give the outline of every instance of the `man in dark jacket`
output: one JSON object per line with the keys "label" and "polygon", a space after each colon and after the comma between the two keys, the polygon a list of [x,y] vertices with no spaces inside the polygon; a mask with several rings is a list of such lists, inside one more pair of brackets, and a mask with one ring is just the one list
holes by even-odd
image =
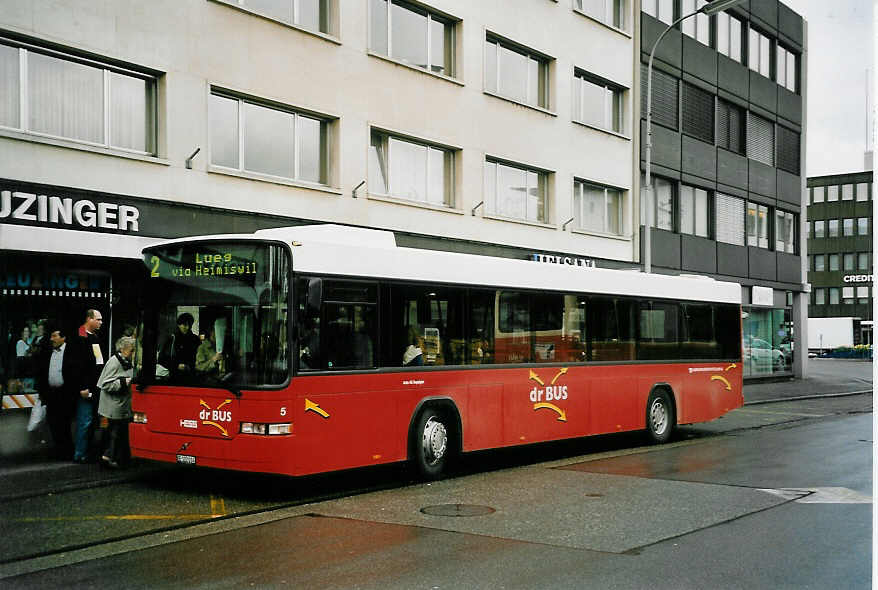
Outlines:
{"label": "man in dark jacket", "polygon": [[196,354],[202,340],[191,331],[195,318],[189,313],[181,313],[176,320],[177,327],[173,335],[162,348],[162,351],[158,360],[159,364],[167,368],[172,376],[190,376],[194,373],[196,361]]}
{"label": "man in dark jacket", "polygon": [[77,429],[75,442],[74,461],[84,463],[96,459],[98,448],[103,445],[95,445],[91,442],[97,418],[97,410],[100,390],[96,384],[108,357],[106,349],[98,335],[102,325],[102,313],[95,309],[87,309],[85,320],[79,330],[79,338],[84,358],[83,362],[86,375],[87,391],[83,393],[77,403],[76,412]]}
{"label": "man in dark jacket", "polygon": [[74,449],[71,433],[71,423],[78,400],[83,393],[88,394],[88,388],[85,379],[87,372],[83,366],[84,355],[75,338],[68,344],[65,329],[58,327],[50,332],[51,351],[39,358],[39,366],[38,377],[40,385],[40,400],[46,407],[47,422],[54,441],[56,459],[71,460]]}

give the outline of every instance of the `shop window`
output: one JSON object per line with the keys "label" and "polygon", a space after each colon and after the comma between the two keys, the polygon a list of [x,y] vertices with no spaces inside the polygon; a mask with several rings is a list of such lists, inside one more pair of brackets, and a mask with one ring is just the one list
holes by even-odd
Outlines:
{"label": "shop window", "polygon": [[790,309],[771,309],[745,308],[743,323],[744,345],[744,377],[766,376],[776,373],[785,373],[791,369],[793,361],[792,339],[793,335],[792,314]]}

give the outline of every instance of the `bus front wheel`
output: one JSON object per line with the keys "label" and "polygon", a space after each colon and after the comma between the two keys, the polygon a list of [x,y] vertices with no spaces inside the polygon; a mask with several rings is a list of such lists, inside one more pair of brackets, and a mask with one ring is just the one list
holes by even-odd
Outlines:
{"label": "bus front wheel", "polygon": [[447,467],[450,451],[449,424],[445,414],[429,408],[421,413],[413,433],[413,458],[419,474],[426,479],[438,479]]}
{"label": "bus front wheel", "polygon": [[675,411],[668,392],[664,389],[656,389],[651,393],[647,404],[646,417],[647,435],[652,442],[661,444],[666,442],[670,439],[675,423]]}

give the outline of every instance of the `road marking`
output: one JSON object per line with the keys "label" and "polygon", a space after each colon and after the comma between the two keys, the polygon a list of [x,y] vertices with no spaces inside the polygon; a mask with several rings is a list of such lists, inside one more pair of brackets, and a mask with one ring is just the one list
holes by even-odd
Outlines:
{"label": "road marking", "polygon": [[133,514],[129,515],[102,515],[80,516],[38,517],[26,517],[9,519],[10,522],[26,523],[47,522],[69,522],[84,521],[107,520],[203,520],[220,517],[224,515],[212,514],[195,514],[161,515]]}
{"label": "road marking", "polygon": [[762,410],[755,410],[747,408],[740,408],[736,411],[740,412],[758,414],[781,415],[795,416],[806,417],[825,417],[826,414],[801,413],[793,412],[777,412]]}
{"label": "road marking", "polygon": [[872,504],[872,498],[868,496],[844,487],[818,487],[814,488],[795,488],[763,489],[759,490],[797,503],[810,504]]}
{"label": "road marking", "polygon": [[225,516],[226,512],[224,501],[223,497],[215,497],[211,494],[210,501],[210,508],[212,517],[216,517]]}

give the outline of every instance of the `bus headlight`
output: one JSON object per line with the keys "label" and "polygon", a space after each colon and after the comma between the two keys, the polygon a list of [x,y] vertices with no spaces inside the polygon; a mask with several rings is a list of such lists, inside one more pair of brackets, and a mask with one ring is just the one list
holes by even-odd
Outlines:
{"label": "bus headlight", "polygon": [[291,433],[292,428],[292,424],[288,423],[281,423],[269,424],[263,423],[241,422],[240,425],[240,433],[245,434],[270,435],[287,435]]}
{"label": "bus headlight", "polygon": [[139,424],[145,424],[148,422],[147,418],[147,414],[144,412],[133,412],[133,422]]}

